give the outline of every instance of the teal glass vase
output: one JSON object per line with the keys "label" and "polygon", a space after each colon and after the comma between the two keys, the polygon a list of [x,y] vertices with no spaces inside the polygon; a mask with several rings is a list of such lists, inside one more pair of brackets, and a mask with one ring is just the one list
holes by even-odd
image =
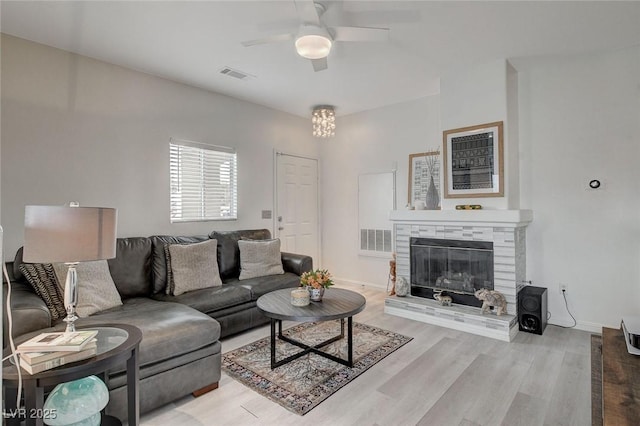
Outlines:
{"label": "teal glass vase", "polygon": [[108,390],[105,384],[96,376],[90,376],[84,378],[69,382],[58,384],[49,395],[46,400],[44,406],[44,412],[49,413],[48,418],[44,418],[44,423],[51,426],[96,426],[100,425],[101,419],[101,412],[107,405],[109,398]]}

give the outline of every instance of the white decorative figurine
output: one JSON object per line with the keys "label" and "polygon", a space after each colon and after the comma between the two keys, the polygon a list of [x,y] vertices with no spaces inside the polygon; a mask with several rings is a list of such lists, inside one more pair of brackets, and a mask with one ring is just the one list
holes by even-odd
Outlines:
{"label": "white decorative figurine", "polygon": [[433,294],[434,299],[438,301],[442,306],[451,306],[452,302],[452,298],[451,297],[447,295],[443,295],[443,294],[438,292]]}
{"label": "white decorative figurine", "polygon": [[483,314],[489,311],[490,307],[492,306],[496,307],[496,314],[499,316],[507,312],[507,303],[505,297],[500,292],[486,289],[486,288],[475,291],[475,297],[483,302],[481,310]]}
{"label": "white decorative figurine", "polygon": [[396,296],[401,297],[407,296],[410,292],[410,285],[408,281],[403,277],[397,277],[397,279],[395,287]]}

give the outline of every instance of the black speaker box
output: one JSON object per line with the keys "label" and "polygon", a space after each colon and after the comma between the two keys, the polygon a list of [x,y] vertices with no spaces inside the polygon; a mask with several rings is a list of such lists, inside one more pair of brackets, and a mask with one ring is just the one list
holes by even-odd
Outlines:
{"label": "black speaker box", "polygon": [[547,289],[533,286],[525,286],[518,294],[518,305],[517,303],[518,312],[519,330],[531,333],[542,335],[547,323]]}

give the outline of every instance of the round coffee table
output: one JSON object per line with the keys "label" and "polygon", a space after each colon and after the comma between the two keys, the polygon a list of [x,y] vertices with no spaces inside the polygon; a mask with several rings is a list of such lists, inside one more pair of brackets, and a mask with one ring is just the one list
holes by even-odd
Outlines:
{"label": "round coffee table", "polygon": [[[137,426],[139,422],[139,401],[138,382],[139,378],[138,347],[143,335],[138,328],[130,325],[120,324],[111,324],[96,326],[79,326],[77,330],[86,329],[98,330],[97,338],[97,354],[93,357],[31,375],[24,370],[21,371],[24,390],[24,408],[20,410],[15,409],[18,381],[18,372],[16,366],[7,360],[3,365],[2,374],[5,390],[5,416],[8,425],[19,423],[19,417],[25,417],[26,426],[34,425],[38,426],[43,425],[43,415],[48,414],[43,411],[45,388],[49,389],[58,384],[75,380],[92,375],[98,375],[105,382],[107,370],[126,364],[128,404],[128,425]],[[119,424],[118,419],[106,417],[103,424]],[[47,329],[40,332],[55,331],[63,331],[63,329]]]}
{"label": "round coffee table", "polygon": [[[345,289],[330,288],[325,290],[322,302],[311,302],[308,306],[298,307],[291,304],[291,289],[284,289],[271,292],[260,297],[257,301],[257,307],[266,317],[270,318],[271,328],[270,342],[271,356],[271,370],[303,356],[311,352],[349,367],[353,367],[353,316],[365,308],[366,300],[361,294]],[[302,322],[329,321],[329,320],[340,319],[341,331],[339,335],[313,346],[295,340],[282,334],[282,320]],[[345,318],[347,318],[347,334],[348,356],[346,360],[324,352],[320,348],[344,338]],[[276,359],[276,338],[302,348],[303,351],[278,361]],[[276,334],[276,323],[278,327]]]}

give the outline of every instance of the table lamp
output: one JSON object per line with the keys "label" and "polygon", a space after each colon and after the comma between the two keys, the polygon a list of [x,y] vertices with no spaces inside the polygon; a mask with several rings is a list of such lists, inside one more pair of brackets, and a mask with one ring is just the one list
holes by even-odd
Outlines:
{"label": "table lamp", "polygon": [[76,266],[79,262],[109,259],[115,257],[116,251],[116,232],[117,210],[112,208],[80,207],[74,202],[67,206],[25,206],[25,212],[24,251],[23,258],[26,263],[51,263],[64,262],[68,268],[64,290],[64,303],[67,315],[64,320],[67,324],[65,332],[75,332],[74,322],[78,318],[75,311],[78,295]]}

